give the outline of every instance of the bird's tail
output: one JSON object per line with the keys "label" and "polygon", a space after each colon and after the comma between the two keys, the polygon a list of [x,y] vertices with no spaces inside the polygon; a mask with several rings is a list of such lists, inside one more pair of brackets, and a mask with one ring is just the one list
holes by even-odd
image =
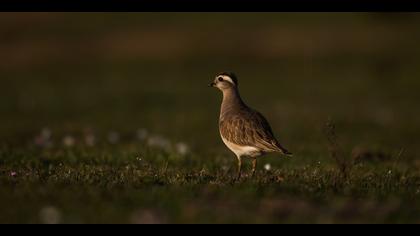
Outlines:
{"label": "bird's tail", "polygon": [[279,144],[277,141],[275,145],[278,150],[277,151],[282,154],[287,156],[291,157],[294,155],[285,148],[281,145],[280,146],[280,142]]}
{"label": "bird's tail", "polygon": [[293,155],[293,153],[292,153],[287,150],[283,148],[282,147],[281,152],[282,154],[287,156],[292,157]]}

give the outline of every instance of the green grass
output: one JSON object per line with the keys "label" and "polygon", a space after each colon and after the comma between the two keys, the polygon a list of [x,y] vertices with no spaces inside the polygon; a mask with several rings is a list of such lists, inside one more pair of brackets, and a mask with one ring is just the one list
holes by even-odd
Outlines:
{"label": "green grass", "polygon": [[[191,156],[181,157],[152,150],[140,160],[137,153],[148,148],[134,148],[129,146],[117,148],[125,151],[113,149],[88,149],[42,152],[35,150],[14,154],[3,153],[0,172],[2,188],[0,192],[2,213],[0,219],[4,223],[42,223],[47,220],[39,215],[43,208],[52,206],[60,211],[60,222],[71,223],[146,223],[150,222],[191,223],[301,223],[419,223],[419,214],[420,177],[417,169],[410,167],[396,168],[391,164],[357,164],[348,179],[343,179],[333,164],[300,165],[280,164],[269,171],[261,169],[253,180],[246,176],[240,181],[234,182],[230,168],[221,168],[227,164],[221,157],[212,161],[200,161],[198,157]],[[16,176],[10,176],[11,172],[16,172]]]}
{"label": "green grass", "polygon": [[[206,14],[156,13],[108,14],[56,13],[52,14],[0,13],[0,20],[0,84],[0,187],[0,223],[378,223],[420,223],[420,167],[418,134],[420,113],[417,108],[420,98],[418,91],[420,54],[417,46],[420,35],[418,14],[312,14],[298,13],[276,14]],[[281,142],[296,155],[291,159],[272,155],[261,158],[256,178],[245,176],[238,182],[233,181],[236,164],[234,155],[227,150],[220,139],[217,124],[221,93],[205,86],[222,70],[234,70],[239,77],[241,91],[247,103],[261,111],[268,118]],[[345,178],[332,156],[323,128],[329,119],[335,121],[342,159],[349,160],[350,172]],[[52,132],[48,140],[40,140],[42,130]],[[148,135],[138,138],[137,130],[146,130]],[[180,143],[189,148],[185,154],[177,147]],[[95,145],[87,145],[88,138],[95,138]]]}

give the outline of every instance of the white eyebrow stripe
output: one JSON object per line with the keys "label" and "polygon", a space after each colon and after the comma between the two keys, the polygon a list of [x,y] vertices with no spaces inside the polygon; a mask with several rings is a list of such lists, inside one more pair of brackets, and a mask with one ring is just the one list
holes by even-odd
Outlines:
{"label": "white eyebrow stripe", "polygon": [[228,76],[223,76],[224,79],[234,85],[235,85],[234,81]]}

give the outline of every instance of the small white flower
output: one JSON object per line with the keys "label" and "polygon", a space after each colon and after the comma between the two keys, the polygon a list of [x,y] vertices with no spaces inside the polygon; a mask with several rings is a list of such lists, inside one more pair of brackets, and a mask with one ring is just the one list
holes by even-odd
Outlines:
{"label": "small white flower", "polygon": [[49,140],[51,138],[52,134],[51,130],[48,128],[43,128],[41,132],[41,137],[45,140]]}
{"label": "small white flower", "polygon": [[183,156],[188,154],[190,149],[188,145],[184,143],[180,142],[181,143],[177,143],[176,146],[176,150],[180,155],[184,155]]}
{"label": "small white flower", "polygon": [[145,129],[141,129],[137,130],[137,139],[141,141],[147,140],[146,139],[148,136],[148,131]]}
{"label": "small white flower", "polygon": [[267,171],[270,171],[271,169],[271,165],[268,163],[264,165],[264,169]]}
{"label": "small white flower", "polygon": [[95,136],[92,134],[87,134],[85,137],[85,141],[86,145],[91,147],[95,146],[96,140]]}
{"label": "small white flower", "polygon": [[64,146],[69,147],[73,147],[75,144],[75,140],[72,136],[68,135],[69,136],[65,136],[63,139],[63,142]]}
{"label": "small white flower", "polygon": [[171,149],[171,145],[170,141],[164,138],[165,137],[157,136],[152,136],[148,138],[147,143],[150,146],[154,147],[158,147],[167,150],[165,151],[169,151]]}
{"label": "small white flower", "polygon": [[51,206],[47,206],[47,207],[42,208],[39,213],[39,216],[42,223],[47,224],[59,224],[61,220],[61,215],[60,211],[56,208]]}
{"label": "small white flower", "polygon": [[130,218],[131,223],[136,224],[162,224],[165,222],[163,218],[158,214],[154,211],[145,209],[141,209],[134,212],[132,214]]}
{"label": "small white flower", "polygon": [[52,139],[51,141],[52,134],[51,130],[48,128],[43,128],[39,134],[35,137],[34,141],[35,145],[45,148],[49,148],[53,146]]}

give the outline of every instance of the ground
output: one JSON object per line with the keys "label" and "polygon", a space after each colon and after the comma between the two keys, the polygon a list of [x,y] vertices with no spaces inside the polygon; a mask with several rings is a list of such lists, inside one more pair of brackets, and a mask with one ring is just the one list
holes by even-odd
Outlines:
{"label": "ground", "polygon": [[[418,133],[420,129],[419,119],[420,53],[418,46],[420,35],[418,14],[311,13],[256,14],[182,13],[64,13],[0,13],[0,74],[2,98],[0,102],[0,222],[5,223],[420,223],[420,166]],[[272,154],[260,159],[257,175],[253,179],[246,175],[238,182],[234,182],[236,159],[225,147],[219,136],[217,121],[221,97],[220,92],[207,87],[217,73],[226,70],[236,71],[244,100],[266,116],[278,138],[295,156],[287,157]],[[245,169],[250,172],[250,160]]]}

